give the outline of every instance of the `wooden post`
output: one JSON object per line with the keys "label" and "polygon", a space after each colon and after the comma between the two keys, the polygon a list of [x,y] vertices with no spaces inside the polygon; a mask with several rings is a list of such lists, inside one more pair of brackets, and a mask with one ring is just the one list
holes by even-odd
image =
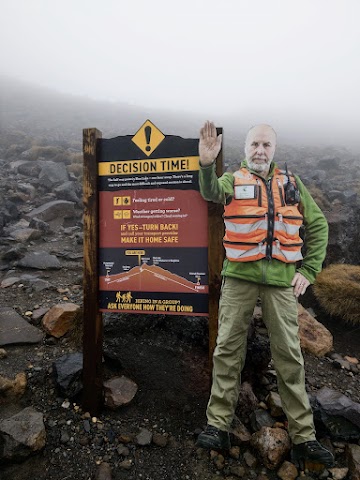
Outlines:
{"label": "wooden post", "polygon": [[[212,371],[213,357],[213,353],[215,348],[218,329],[218,306],[220,295],[221,281],[222,283],[221,273],[224,256],[224,251],[222,241],[224,233],[224,225],[222,217],[223,211],[223,205],[208,202],[208,254],[209,276],[209,363],[210,371]],[[223,150],[222,148],[216,160],[216,170],[217,176],[223,175]],[[222,134],[222,128],[217,128],[217,135]]]}
{"label": "wooden post", "polygon": [[93,415],[97,415],[102,405],[103,395],[102,361],[103,341],[103,332],[102,315],[100,311],[98,302],[99,288],[98,256],[99,232],[98,190],[97,186],[98,180],[97,149],[98,139],[102,138],[102,133],[94,128],[83,130],[83,150],[84,172],[83,185],[84,217],[84,257],[83,290],[84,317],[83,322],[84,331],[83,336],[83,398],[82,402],[83,410],[89,412]]}

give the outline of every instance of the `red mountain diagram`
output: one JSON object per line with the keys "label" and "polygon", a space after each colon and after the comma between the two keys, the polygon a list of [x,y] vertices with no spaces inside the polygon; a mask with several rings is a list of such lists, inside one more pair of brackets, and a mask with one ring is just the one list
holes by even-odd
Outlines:
{"label": "red mountain diagram", "polygon": [[127,290],[132,291],[156,292],[199,293],[208,293],[208,285],[200,285],[193,283],[178,275],[172,273],[158,266],[143,264],[143,265],[135,267],[128,271],[123,273],[100,277],[100,290],[121,291]]}

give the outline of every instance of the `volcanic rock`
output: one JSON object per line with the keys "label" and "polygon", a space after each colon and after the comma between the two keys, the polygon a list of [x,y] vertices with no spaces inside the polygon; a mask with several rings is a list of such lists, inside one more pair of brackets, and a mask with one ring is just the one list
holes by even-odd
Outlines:
{"label": "volcanic rock", "polygon": [[45,222],[51,221],[60,217],[63,218],[74,217],[74,203],[69,201],[61,200],[55,200],[46,203],[43,205],[33,210],[27,215],[29,219],[36,218]]}
{"label": "volcanic rock", "polygon": [[298,471],[296,467],[293,463],[286,461],[285,461],[277,472],[278,477],[282,480],[294,480],[296,479],[298,475]]}
{"label": "volcanic rock", "polygon": [[66,354],[56,360],[53,364],[55,379],[61,391],[66,397],[71,398],[78,394],[82,389],[83,354],[79,352]]}
{"label": "volcanic rock", "polygon": [[58,163],[50,161],[46,161],[43,165],[39,175],[39,179],[41,184],[46,187],[50,189],[60,184],[69,180],[68,172],[64,163]]}
{"label": "volcanic rock", "polygon": [[43,333],[38,329],[30,324],[19,315],[10,307],[0,307],[0,346],[14,344],[29,344],[42,342]]}
{"label": "volcanic rock", "polygon": [[299,333],[301,347],[308,352],[319,357],[323,356],[333,349],[333,338],[331,333],[327,330],[325,326],[312,317],[308,311],[300,304],[298,304],[298,311]]}
{"label": "volcanic rock", "polygon": [[43,418],[43,414],[31,407],[27,407],[17,414],[0,422],[0,461],[15,461],[22,460],[31,454],[39,451],[45,446],[46,436],[45,428]]}
{"label": "volcanic rock", "polygon": [[10,236],[16,241],[21,243],[25,243],[31,240],[35,240],[41,238],[42,233],[38,230],[30,228],[21,228],[23,229],[18,229],[11,232]]}
{"label": "volcanic rock", "polygon": [[106,462],[102,462],[98,467],[98,468],[95,475],[95,480],[112,480],[112,475],[111,468],[110,464]]}
{"label": "volcanic rock", "polygon": [[352,444],[348,444],[346,447],[346,456],[350,474],[351,474],[351,480],[360,480],[360,446],[358,445]]}
{"label": "volcanic rock", "polygon": [[247,418],[254,410],[257,406],[259,402],[253,391],[252,386],[247,382],[243,382],[240,387],[238,400],[238,404],[236,410],[237,415],[242,418]]}
{"label": "volcanic rock", "polygon": [[138,435],[136,436],[135,441],[137,445],[142,446],[147,446],[151,444],[152,438],[152,433],[146,429],[142,428],[144,429],[141,429]]}
{"label": "volcanic rock", "polygon": [[32,268],[42,270],[61,269],[61,264],[55,255],[50,255],[49,253],[42,251],[36,252],[31,252],[27,254],[18,262],[18,266],[22,268]]}
{"label": "volcanic rock", "polygon": [[254,432],[259,430],[263,427],[271,427],[274,425],[275,421],[272,417],[266,410],[262,409],[256,409],[250,416],[250,420],[251,428],[252,428]]}
{"label": "volcanic rock", "polygon": [[75,183],[71,181],[66,181],[68,182],[63,183],[54,189],[54,191],[59,199],[61,199],[77,203],[80,201],[76,191]]}
{"label": "volcanic rock", "polygon": [[69,330],[73,323],[77,313],[81,309],[78,305],[71,303],[64,303],[62,304],[58,304],[53,307],[47,312],[43,318],[42,323],[44,329],[48,334],[53,336],[59,338],[66,334]]}
{"label": "volcanic rock", "polygon": [[316,394],[316,399],[327,414],[340,416],[345,418],[352,422],[355,425],[360,428],[360,404],[352,401],[351,399],[341,393],[331,389],[327,387],[322,387]]}
{"label": "volcanic rock", "polygon": [[291,445],[289,435],[285,430],[278,428],[262,427],[260,430],[252,435],[251,444],[259,453],[264,465],[271,470],[273,470],[277,468],[283,460],[290,450]]}
{"label": "volcanic rock", "polygon": [[111,379],[106,381],[103,385],[104,387],[105,405],[112,409],[115,409],[121,406],[129,404],[133,399],[138,389],[136,383],[129,379],[124,376],[119,377],[115,377]]}
{"label": "volcanic rock", "polygon": [[251,438],[251,434],[246,427],[239,419],[238,417],[234,416],[233,422],[232,423],[230,432],[231,444],[235,446],[241,446],[250,442]]}
{"label": "volcanic rock", "polygon": [[284,411],[283,411],[281,399],[279,394],[275,392],[270,392],[267,398],[267,402],[270,408],[270,412],[272,417],[280,417],[284,415]]}

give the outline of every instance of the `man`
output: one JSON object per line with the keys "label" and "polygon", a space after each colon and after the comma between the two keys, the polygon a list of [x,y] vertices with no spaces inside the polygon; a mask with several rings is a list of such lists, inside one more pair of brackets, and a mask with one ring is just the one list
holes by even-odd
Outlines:
{"label": "man", "polygon": [[[245,145],[245,159],[236,173],[226,173],[218,179],[215,172],[215,160],[221,148],[222,136],[217,136],[214,123],[206,122],[200,133],[199,151],[200,159],[200,192],[206,200],[223,204],[225,228],[224,245],[226,255],[222,272],[223,279],[219,309],[219,325],[217,343],[213,358],[213,383],[207,409],[208,426],[199,436],[195,445],[211,449],[230,449],[229,431],[237,403],[240,385],[240,373],[245,363],[247,332],[257,300],[260,296],[264,321],[268,330],[271,352],[277,374],[278,387],[284,411],[287,417],[289,434],[293,444],[292,459],[297,465],[307,460],[318,462],[328,466],[333,465],[333,455],[316,441],[313,417],[305,387],[305,378],[303,360],[298,335],[297,310],[297,298],[304,293],[320,271],[325,256],[328,236],[328,226],[324,216],[299,178],[286,171],[280,170],[273,161],[276,147],[276,134],[272,127],[262,124],[251,128],[247,135]],[[298,232],[303,223],[306,230],[306,251],[304,259],[301,252],[302,242]],[[301,259],[301,266],[296,268]]]}

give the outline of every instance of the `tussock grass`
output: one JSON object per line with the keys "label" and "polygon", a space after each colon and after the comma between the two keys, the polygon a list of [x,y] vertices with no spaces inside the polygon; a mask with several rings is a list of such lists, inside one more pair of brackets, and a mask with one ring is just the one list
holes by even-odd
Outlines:
{"label": "tussock grass", "polygon": [[53,146],[41,146],[35,145],[30,148],[29,152],[29,156],[31,160],[37,160],[37,159],[42,157],[46,159],[51,159],[55,157],[60,154],[63,154],[63,150],[61,148]]}
{"label": "tussock grass", "polygon": [[360,323],[360,266],[344,264],[333,264],[325,268],[318,276],[314,288],[314,293],[320,304],[326,312],[333,316],[341,318],[346,322],[356,325]]}

